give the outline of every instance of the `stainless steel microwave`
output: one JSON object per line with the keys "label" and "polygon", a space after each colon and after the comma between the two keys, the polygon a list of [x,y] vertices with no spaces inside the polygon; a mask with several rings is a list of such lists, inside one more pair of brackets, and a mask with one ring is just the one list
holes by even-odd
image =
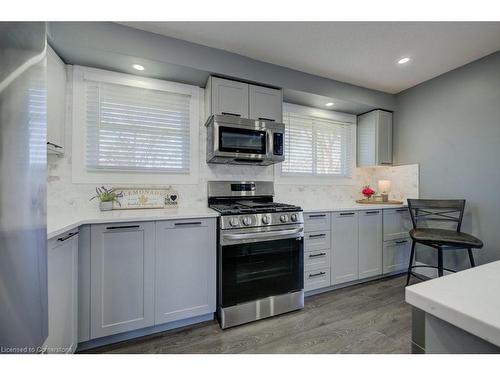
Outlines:
{"label": "stainless steel microwave", "polygon": [[284,124],[278,123],[272,121],[252,120],[230,115],[212,115],[207,121],[205,125],[207,128],[207,163],[258,165],[266,166],[284,161],[284,142],[285,128]]}

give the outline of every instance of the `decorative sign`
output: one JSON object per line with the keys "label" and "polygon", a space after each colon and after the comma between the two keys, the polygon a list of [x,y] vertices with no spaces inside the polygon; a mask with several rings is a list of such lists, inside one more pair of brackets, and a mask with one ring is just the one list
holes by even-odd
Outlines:
{"label": "decorative sign", "polygon": [[166,207],[177,207],[179,196],[177,192],[172,190],[168,190],[166,191],[167,193],[165,199],[165,203]]}
{"label": "decorative sign", "polygon": [[164,208],[165,208],[166,198],[168,194],[169,190],[163,189],[132,188],[120,188],[118,187],[114,189],[117,193],[122,192],[122,196],[117,199],[119,203],[113,201],[113,209],[117,210],[134,209]]}

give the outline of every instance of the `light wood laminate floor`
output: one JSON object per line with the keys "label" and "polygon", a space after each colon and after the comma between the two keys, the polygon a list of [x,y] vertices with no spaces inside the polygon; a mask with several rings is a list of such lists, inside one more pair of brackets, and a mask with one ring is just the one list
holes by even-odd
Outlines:
{"label": "light wood laminate floor", "polygon": [[215,321],[207,322],[147,337],[94,349],[86,353],[406,353],[410,353],[411,317],[411,308],[404,301],[404,275],[370,282],[306,298],[305,308],[302,310],[228,329],[223,331]]}

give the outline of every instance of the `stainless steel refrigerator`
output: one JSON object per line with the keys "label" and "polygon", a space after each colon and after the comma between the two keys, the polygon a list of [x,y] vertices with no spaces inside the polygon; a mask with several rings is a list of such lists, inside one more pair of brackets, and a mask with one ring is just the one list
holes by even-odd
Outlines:
{"label": "stainless steel refrigerator", "polygon": [[46,81],[46,25],[42,22],[0,22],[0,353],[35,353],[46,339],[48,330],[47,307],[47,260],[46,237],[46,104],[47,98]]}

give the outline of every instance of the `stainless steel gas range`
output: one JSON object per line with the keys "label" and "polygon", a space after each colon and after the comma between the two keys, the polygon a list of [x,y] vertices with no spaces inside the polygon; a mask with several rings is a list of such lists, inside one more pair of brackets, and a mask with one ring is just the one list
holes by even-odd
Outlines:
{"label": "stainless steel gas range", "polygon": [[221,213],[218,225],[218,316],[221,327],[226,328],[303,308],[304,304],[303,281],[303,231],[304,225],[302,209],[297,206],[273,202],[274,191],[273,182],[225,181],[213,181],[208,183],[208,195],[209,207]]}

